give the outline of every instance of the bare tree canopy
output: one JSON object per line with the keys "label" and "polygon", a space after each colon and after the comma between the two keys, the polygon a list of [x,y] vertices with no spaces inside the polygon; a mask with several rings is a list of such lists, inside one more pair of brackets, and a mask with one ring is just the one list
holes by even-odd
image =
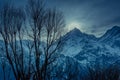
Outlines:
{"label": "bare tree canopy", "polygon": [[[0,16],[0,33],[4,42],[5,46],[2,48],[4,48],[5,56],[12,71],[16,80],[32,80],[30,79],[37,80],[46,80],[48,75],[50,76],[51,75],[47,73],[53,70],[48,68],[52,67],[50,68],[55,67],[51,65],[56,61],[56,60],[59,56],[57,51],[60,46],[61,41],[60,36],[61,38],[61,31],[64,27],[64,17],[62,13],[54,9],[46,9],[43,0],[28,0],[28,4],[27,4],[25,12],[21,9],[9,4],[5,5],[2,10]],[[27,41],[24,41],[26,32],[24,31],[27,31]],[[3,66],[4,75],[6,74],[5,72],[4,65]],[[25,27],[28,25],[30,25],[29,27]],[[23,24],[26,22],[27,25]],[[27,46],[26,47],[26,48],[23,47]],[[26,13],[26,18],[25,16]],[[26,51],[27,48],[27,53]],[[43,35],[44,33],[44,37]]]}

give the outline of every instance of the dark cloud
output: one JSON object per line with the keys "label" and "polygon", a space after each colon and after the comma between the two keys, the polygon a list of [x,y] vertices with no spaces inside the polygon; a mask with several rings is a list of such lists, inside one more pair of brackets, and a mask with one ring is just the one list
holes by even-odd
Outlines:
{"label": "dark cloud", "polygon": [[[69,23],[74,22],[76,21],[80,23],[81,24],[81,28],[83,32],[94,34],[97,36],[98,36],[102,35],[105,31],[115,25],[120,25],[120,0],[45,0],[47,8],[48,7],[55,7],[63,12],[65,16],[66,20],[66,24],[71,24]],[[18,5],[24,5],[26,0],[11,0]],[[0,0],[0,4],[1,6],[3,2],[8,1],[10,0]]]}
{"label": "dark cloud", "polygon": [[[98,36],[101,36],[98,34],[102,34],[103,33],[108,29],[115,25],[120,25],[120,9],[119,11],[120,7],[120,1],[118,0],[92,0],[86,0],[80,5],[79,6],[79,2],[74,5],[73,3],[72,8],[73,9],[65,7],[63,8],[67,8],[66,9],[62,11],[65,11],[66,16],[68,16],[68,23],[70,19],[71,20],[77,20],[81,23],[83,24],[83,29],[85,30],[82,30],[88,33],[93,33]],[[71,7],[70,6],[66,4],[66,6],[67,6]],[[66,11],[67,10],[69,11]]]}

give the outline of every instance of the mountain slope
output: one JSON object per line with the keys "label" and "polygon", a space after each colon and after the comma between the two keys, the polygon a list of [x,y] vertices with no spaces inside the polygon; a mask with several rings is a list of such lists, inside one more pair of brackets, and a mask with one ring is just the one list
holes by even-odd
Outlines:
{"label": "mountain slope", "polygon": [[[102,37],[98,38],[95,37],[95,36],[83,33],[78,29],[76,28],[72,30],[62,37],[63,43],[61,48],[60,49],[60,53],[65,54],[63,55],[73,57],[75,58],[81,62],[82,63],[90,63],[88,62],[93,61],[97,60],[95,59],[108,60],[108,62],[114,61],[118,60],[118,59],[120,55],[119,52],[120,54],[120,46],[116,46],[119,45],[120,39],[120,27],[116,26],[114,26],[114,27],[106,32]],[[117,45],[116,43],[117,40]],[[115,46],[117,47],[112,47]]]}
{"label": "mountain slope", "polygon": [[106,43],[114,47],[117,47],[115,46],[120,47],[120,27],[119,26],[115,26],[111,29],[110,29],[101,37],[99,39],[100,42]]}
{"label": "mountain slope", "polygon": [[60,51],[61,51],[61,53],[67,56],[75,56],[75,55],[79,53],[77,52],[80,52],[82,48],[86,43],[90,43],[93,42],[94,43],[95,42],[97,38],[95,36],[86,34],[81,32],[79,29],[76,28],[72,30],[62,37],[62,43],[63,41],[62,46],[62,47]]}

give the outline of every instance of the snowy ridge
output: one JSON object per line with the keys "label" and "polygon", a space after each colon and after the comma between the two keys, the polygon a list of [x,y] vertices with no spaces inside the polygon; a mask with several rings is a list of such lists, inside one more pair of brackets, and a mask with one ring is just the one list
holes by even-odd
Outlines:
{"label": "snowy ridge", "polygon": [[89,61],[94,61],[99,58],[101,60],[106,59],[107,61],[108,62],[115,61],[119,58],[120,54],[120,27],[116,26],[114,26],[114,27],[106,32],[102,37],[98,38],[97,38],[93,35],[86,34],[81,32],[80,30],[76,28],[72,30],[62,37],[63,41],[62,48],[61,46],[61,51],[60,53],[64,54],[66,56],[72,57],[78,59],[82,63],[86,62],[85,63],[91,62]]}
{"label": "snowy ridge", "polygon": [[117,47],[115,46],[120,47],[120,27],[116,26],[112,27],[114,28],[108,30],[103,36],[99,38],[99,41],[103,43],[107,43],[109,45],[113,47]]}

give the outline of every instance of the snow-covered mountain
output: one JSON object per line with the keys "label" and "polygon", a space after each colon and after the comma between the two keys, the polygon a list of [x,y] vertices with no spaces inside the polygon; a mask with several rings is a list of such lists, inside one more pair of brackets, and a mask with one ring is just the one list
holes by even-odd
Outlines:
{"label": "snow-covered mountain", "polygon": [[82,33],[80,30],[76,28],[72,30],[62,37],[63,43],[62,42],[62,47],[60,48],[61,53],[65,55],[66,56],[72,57],[77,59],[78,60],[82,63],[88,63],[88,62],[97,60],[104,61],[104,60],[108,62],[115,61],[119,59],[120,53],[120,27],[116,26],[114,26],[114,27],[106,32],[102,37],[98,38],[97,38],[93,35],[85,34],[87,33]]}
{"label": "snow-covered mountain", "polygon": [[106,43],[112,46],[113,47],[120,47],[120,27],[118,26],[114,26],[113,28],[108,30],[103,36],[99,38],[99,41],[102,42]]}
{"label": "snow-covered mountain", "polygon": [[70,57],[77,55],[75,54],[79,54],[77,53],[81,51],[83,46],[85,46],[86,43],[94,43],[97,39],[95,36],[86,34],[81,32],[79,29],[76,28],[72,30],[62,37],[62,43],[63,41],[61,48],[62,46],[61,53],[67,56],[72,56]]}

